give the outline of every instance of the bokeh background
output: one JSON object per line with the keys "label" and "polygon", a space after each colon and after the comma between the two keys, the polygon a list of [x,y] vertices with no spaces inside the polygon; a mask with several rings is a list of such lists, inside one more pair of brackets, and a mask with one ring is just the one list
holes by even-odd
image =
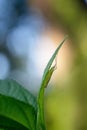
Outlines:
{"label": "bokeh background", "polygon": [[47,129],[50,130],[87,130],[87,0],[66,0],[68,1],[62,0],[0,0],[0,79],[13,79],[17,81],[24,86],[29,90],[36,96],[38,92],[40,87],[41,79],[44,69],[49,59],[58,45],[63,39],[66,34],[70,35],[68,39],[61,49],[57,57],[57,69],[54,73],[48,88],[47,89],[45,97],[45,110]]}

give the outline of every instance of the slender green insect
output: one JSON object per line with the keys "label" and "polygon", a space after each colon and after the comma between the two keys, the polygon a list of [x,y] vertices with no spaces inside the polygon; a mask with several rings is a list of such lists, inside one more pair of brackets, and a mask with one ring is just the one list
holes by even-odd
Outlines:
{"label": "slender green insect", "polygon": [[54,71],[55,67],[54,65],[51,69],[49,69],[44,80],[45,80],[43,84],[44,88],[46,88],[48,83],[49,83],[49,81]]}

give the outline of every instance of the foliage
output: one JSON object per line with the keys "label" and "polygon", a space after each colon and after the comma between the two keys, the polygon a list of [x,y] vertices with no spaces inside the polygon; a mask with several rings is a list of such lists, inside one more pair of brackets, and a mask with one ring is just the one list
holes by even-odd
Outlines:
{"label": "foliage", "polygon": [[58,46],[48,63],[45,69],[42,79],[42,81],[39,93],[37,97],[37,99],[27,90],[16,82],[17,81],[11,80],[0,80],[0,127],[1,129],[10,130],[20,130],[18,129],[25,130],[46,130],[44,114],[44,90],[47,86],[51,77],[53,72],[54,72],[55,68],[55,66],[52,66],[52,64],[58,52],[62,45],[65,41],[67,37],[68,36],[66,36],[59,46]]}

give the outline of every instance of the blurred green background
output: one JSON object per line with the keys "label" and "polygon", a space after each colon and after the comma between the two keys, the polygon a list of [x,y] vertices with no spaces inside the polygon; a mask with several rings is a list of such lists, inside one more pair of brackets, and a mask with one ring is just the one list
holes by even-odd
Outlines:
{"label": "blurred green background", "polygon": [[51,81],[48,88],[45,98],[45,111],[47,126],[48,130],[87,130],[87,0],[66,0],[68,1],[60,0],[31,0],[33,1],[27,0],[0,0],[0,79],[4,79],[8,78],[16,80],[36,95],[37,95],[39,88],[43,71],[49,59],[56,47],[58,43],[60,43],[66,34],[68,34],[69,38],[64,45],[60,51],[58,56],[57,63],[57,69],[54,73]]}

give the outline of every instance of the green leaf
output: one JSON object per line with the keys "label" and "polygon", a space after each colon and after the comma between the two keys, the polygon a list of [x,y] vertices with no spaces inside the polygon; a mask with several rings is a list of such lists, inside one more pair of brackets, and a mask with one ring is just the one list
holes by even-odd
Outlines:
{"label": "green leaf", "polygon": [[34,109],[31,105],[25,103],[10,97],[5,96],[0,94],[0,128],[10,128],[8,129],[14,128],[11,130],[15,129],[28,130],[36,130],[36,113]]}
{"label": "green leaf", "polygon": [[61,47],[68,37],[69,36],[65,36],[64,40],[60,43],[52,56],[49,61],[44,71],[43,77],[42,80],[42,82],[45,77],[53,62],[57,54]]}
{"label": "green leaf", "polygon": [[49,61],[44,71],[43,78],[42,76],[42,81],[40,89],[37,100],[38,105],[37,116],[37,130],[46,130],[45,122],[44,115],[44,88],[46,88],[54,71],[55,70],[55,66],[51,67],[52,64],[58,52],[63,44],[67,38],[67,35],[57,48]]}
{"label": "green leaf", "polygon": [[1,94],[12,97],[19,100],[29,104],[33,106],[35,109],[36,110],[37,105],[36,104],[36,100],[34,96],[27,90],[25,89],[19,84],[15,81],[13,80],[0,80],[0,94]]}
{"label": "green leaf", "polygon": [[0,130],[2,129],[11,130],[9,129],[14,130],[22,129],[25,130],[29,130],[21,124],[11,119],[4,116],[0,115]]}

